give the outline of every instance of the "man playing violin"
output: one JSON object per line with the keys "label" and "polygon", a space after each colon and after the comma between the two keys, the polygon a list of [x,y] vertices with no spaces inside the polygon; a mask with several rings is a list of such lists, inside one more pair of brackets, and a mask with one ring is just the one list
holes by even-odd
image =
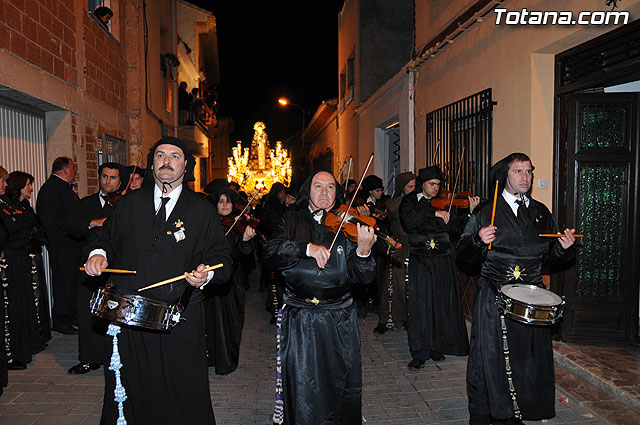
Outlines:
{"label": "man playing violin", "polygon": [[486,204],[471,217],[456,248],[461,260],[482,263],[473,315],[470,352],[467,365],[467,388],[471,425],[487,425],[491,423],[522,424],[522,418],[529,420],[549,419],[555,416],[555,395],[553,355],[550,327],[523,324],[502,315],[496,305],[497,290],[504,284],[523,283],[542,286],[542,264],[561,264],[573,258],[574,229],[565,229],[563,237],[552,240],[540,238],[539,233],[557,232],[557,224],[545,205],[533,199],[530,194],[534,168],[528,156],[521,153],[513,153],[495,164],[490,171],[490,182],[499,182],[494,210],[491,203]]}
{"label": "man playing violin", "polygon": [[[409,255],[406,261],[407,267],[407,324],[408,340],[412,358],[408,365],[409,370],[421,369],[429,358],[435,361],[445,360],[444,353],[460,356],[468,354],[468,341],[465,321],[462,313],[457,272],[452,256],[449,233],[463,227],[468,214],[463,214],[456,209],[451,211],[437,210],[431,203],[431,199],[436,197],[444,180],[444,175],[438,166],[430,166],[420,170],[416,182],[416,190],[404,197],[400,204],[400,219],[408,235],[409,247]],[[479,198],[473,197],[469,199],[471,212],[479,204]]]}
{"label": "man playing violin", "polygon": [[332,245],[334,234],[328,231],[324,224],[328,211],[344,203],[344,192],[330,172],[320,171],[309,177],[298,191],[297,202],[301,209],[288,211],[264,247],[264,260],[283,273],[285,279],[284,304],[278,315],[281,380],[277,381],[277,396],[274,422],[290,424],[360,424],[362,419],[361,412],[362,382],[359,328],[353,297],[353,285],[369,283],[375,276],[375,261],[371,255],[371,249],[376,240],[372,227],[356,225],[357,242],[352,242],[340,231]]}
{"label": "man playing violin", "polygon": [[[79,276],[77,289],[78,311],[78,331],[79,363],[68,370],[69,374],[84,374],[92,370],[98,369],[104,362],[106,324],[91,316],[89,306],[93,292],[100,286],[104,286],[106,279],[102,278],[88,278],[85,273],[79,272]],[[120,174],[123,168],[120,164],[112,162],[102,163],[98,169],[99,183],[99,191],[80,200],[75,211],[67,217],[67,230],[70,235],[86,244],[88,238],[93,229],[101,227],[106,219],[112,212],[113,206],[109,201],[109,196],[117,191],[121,185]]]}
{"label": "man playing violin", "polygon": [[[111,365],[105,372],[105,392],[101,424],[112,424],[126,420],[129,425],[157,424],[215,424],[209,389],[206,353],[204,315],[201,290],[205,284],[228,282],[230,277],[232,261],[216,209],[210,202],[188,188],[186,183],[193,180],[195,160],[183,141],[171,136],[159,140],[150,150],[147,160],[147,173],[143,187],[120,198],[110,216],[91,236],[86,250],[91,252],[84,268],[89,276],[99,276],[109,264],[116,268],[137,271],[134,275],[112,275],[109,280],[121,294],[138,294],[139,288],[183,274],[185,279],[149,290],[139,295],[170,305],[181,303],[185,309],[181,314],[179,323],[168,333],[139,327],[109,326],[108,334],[114,337],[105,350]],[[121,384],[126,392],[125,401],[113,393]],[[220,263],[224,266],[208,273],[203,271],[206,266]],[[124,411],[118,411],[120,402]]]}

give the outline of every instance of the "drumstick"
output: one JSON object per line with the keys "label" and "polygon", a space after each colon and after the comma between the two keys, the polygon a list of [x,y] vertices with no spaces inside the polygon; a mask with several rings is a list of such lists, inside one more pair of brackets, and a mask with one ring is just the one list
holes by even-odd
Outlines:
{"label": "drumstick", "polygon": [[[539,237],[561,238],[567,236],[563,233],[559,233],[555,234],[539,234]],[[582,234],[574,234],[572,235],[576,238],[581,238],[585,236]]]}
{"label": "drumstick", "polygon": [[[489,225],[493,226],[494,225],[494,221],[498,194],[499,181],[497,180],[496,182],[493,202],[493,206],[491,220],[491,224]],[[491,250],[492,244],[491,242],[488,247],[488,250]]]}
{"label": "drumstick", "polygon": [[[138,293],[139,292],[157,287],[183,279],[187,278],[186,277],[185,275],[180,275],[151,285],[138,289]],[[213,266],[210,266],[201,271],[203,272],[207,272],[223,267],[223,263],[220,263]]]}
{"label": "drumstick", "polygon": [[[114,273],[129,274],[136,274],[136,271],[134,270],[130,270],[116,269],[104,268],[106,269],[101,269],[102,272]],[[79,270],[81,271],[85,271],[85,269],[84,267],[80,267]]]}

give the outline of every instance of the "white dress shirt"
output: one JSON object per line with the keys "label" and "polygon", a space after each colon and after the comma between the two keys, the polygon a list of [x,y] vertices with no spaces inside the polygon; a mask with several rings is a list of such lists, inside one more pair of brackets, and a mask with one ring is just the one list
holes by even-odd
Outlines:
{"label": "white dress shirt", "polygon": [[510,194],[505,188],[502,193],[502,195],[505,200],[512,210],[515,217],[516,215],[517,217],[517,210],[519,206],[516,202],[517,201],[522,199],[524,202],[526,207],[528,208],[530,203],[530,201],[525,195],[521,195],[521,198],[515,197],[517,196]]}
{"label": "white dress shirt", "polygon": [[[167,221],[175,206],[182,191],[183,187],[181,184],[171,191],[166,197],[170,198],[170,199],[165,206],[166,216]],[[156,185],[154,185],[154,209],[157,215],[159,211],[162,203],[161,198],[163,197],[161,189]],[[96,249],[91,251],[88,257],[89,258],[96,254],[102,255],[106,260],[107,258],[106,250],[101,249]],[[202,288],[211,281],[214,275],[214,271],[209,271],[205,283],[198,288]],[[100,198],[102,203],[102,198]]]}

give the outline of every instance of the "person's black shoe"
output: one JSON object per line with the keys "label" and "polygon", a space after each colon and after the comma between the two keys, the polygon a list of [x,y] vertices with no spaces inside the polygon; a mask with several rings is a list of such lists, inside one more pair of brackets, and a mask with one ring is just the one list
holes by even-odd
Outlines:
{"label": "person's black shoe", "polygon": [[23,370],[27,368],[27,364],[16,360],[13,360],[9,362],[8,361],[7,366],[8,370]]}
{"label": "person's black shoe", "polygon": [[373,333],[376,334],[381,335],[387,332],[388,328],[387,330],[386,324],[379,324],[373,329]]}
{"label": "person's black shoe", "polygon": [[430,358],[435,361],[441,361],[445,359],[445,357],[442,353],[435,351],[431,351],[430,354]]}
{"label": "person's black shoe", "polygon": [[408,369],[411,370],[418,370],[424,367],[426,361],[424,360],[412,359],[408,364]]}
{"label": "person's black shoe", "polygon": [[78,333],[78,329],[70,325],[57,325],[52,328],[53,331],[63,334],[70,335],[77,335]]}
{"label": "person's black shoe", "polygon": [[101,364],[84,363],[80,363],[70,368],[67,373],[70,374],[85,374],[93,370],[100,368]]}

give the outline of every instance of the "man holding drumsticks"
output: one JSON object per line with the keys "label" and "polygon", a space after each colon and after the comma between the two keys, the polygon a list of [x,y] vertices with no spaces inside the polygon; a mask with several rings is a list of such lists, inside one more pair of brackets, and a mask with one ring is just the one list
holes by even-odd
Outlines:
{"label": "man holding drumsticks", "polygon": [[[109,346],[105,364],[111,364],[110,370],[105,370],[105,394],[101,424],[115,424],[117,419],[126,419],[128,425],[158,423],[215,425],[208,383],[204,323],[201,288],[210,282],[227,282],[232,269],[229,248],[214,206],[187,187],[186,183],[193,180],[194,159],[181,139],[166,137],[156,143],[148,154],[146,179],[153,180],[153,184],[146,184],[139,190],[128,193],[119,200],[111,216],[93,234],[88,245],[90,252],[85,268],[88,275],[97,276],[108,266],[137,271],[136,275],[114,275],[110,280],[121,294],[134,294],[142,287],[178,275],[185,274],[185,279],[155,288],[139,295],[170,304],[182,303],[185,307],[180,323],[168,333],[125,326],[109,326],[120,356]],[[214,272],[204,272],[206,265],[224,264]],[[122,386],[126,392],[126,400],[122,396]]]}
{"label": "man holding drumsticks", "polygon": [[477,214],[472,215],[457,246],[458,255],[465,261],[482,263],[473,315],[470,349],[467,366],[467,388],[471,425],[487,425],[491,423],[522,424],[522,419],[533,420],[549,419],[555,416],[554,399],[555,385],[550,327],[524,324],[503,316],[496,306],[496,296],[501,285],[518,283],[542,286],[542,264],[561,263],[571,260],[574,254],[575,229],[565,229],[563,237],[551,239],[540,238],[538,234],[557,232],[557,224],[547,207],[530,196],[534,168],[528,155],[514,152],[493,166],[490,175],[490,182],[497,182],[495,208],[489,203],[480,208]]}

